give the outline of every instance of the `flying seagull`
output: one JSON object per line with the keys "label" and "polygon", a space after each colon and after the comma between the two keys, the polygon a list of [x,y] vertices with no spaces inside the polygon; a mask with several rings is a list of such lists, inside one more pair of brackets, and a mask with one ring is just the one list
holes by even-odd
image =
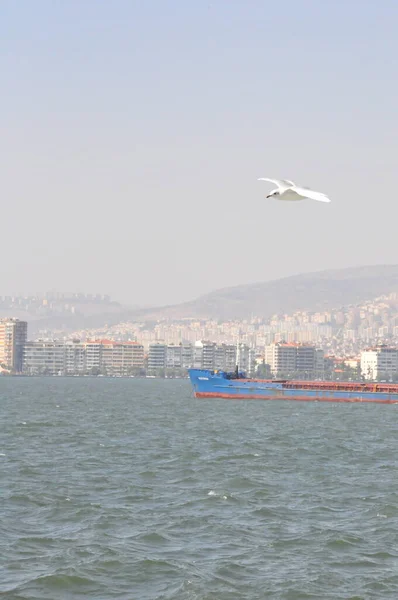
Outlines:
{"label": "flying seagull", "polygon": [[259,178],[259,180],[275,183],[278,187],[267,195],[267,198],[273,197],[279,200],[292,201],[296,201],[306,199],[310,199],[329,203],[330,199],[324,194],[302,186],[295,185],[292,181],[286,180],[281,180],[266,178]]}

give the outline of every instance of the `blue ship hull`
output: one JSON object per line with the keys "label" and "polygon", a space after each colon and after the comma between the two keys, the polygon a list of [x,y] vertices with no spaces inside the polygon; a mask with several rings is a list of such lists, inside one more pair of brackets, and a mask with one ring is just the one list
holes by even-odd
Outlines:
{"label": "blue ship hull", "polygon": [[398,385],[393,384],[333,382],[285,381],[250,379],[241,376],[237,377],[222,371],[215,371],[195,369],[189,369],[189,375],[195,397],[202,398],[248,399],[341,402],[370,402],[390,404],[398,403]]}

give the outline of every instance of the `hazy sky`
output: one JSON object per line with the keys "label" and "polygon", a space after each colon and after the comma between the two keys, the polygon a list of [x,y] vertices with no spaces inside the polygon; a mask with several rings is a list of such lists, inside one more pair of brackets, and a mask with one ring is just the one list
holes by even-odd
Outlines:
{"label": "hazy sky", "polygon": [[[50,290],[110,293],[114,298],[128,303],[155,304],[183,301],[220,287],[270,279],[307,271],[367,264],[398,263],[398,189],[396,185],[398,153],[398,4],[396,0],[278,0],[57,0],[1,0],[0,9],[1,136],[1,294]],[[333,203],[285,203],[265,199],[269,185],[256,179],[261,176],[288,178],[329,194]]]}

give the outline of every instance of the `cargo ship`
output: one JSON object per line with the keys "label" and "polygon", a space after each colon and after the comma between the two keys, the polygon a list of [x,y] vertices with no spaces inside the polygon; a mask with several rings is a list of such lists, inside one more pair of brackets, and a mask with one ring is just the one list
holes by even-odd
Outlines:
{"label": "cargo ship", "polygon": [[252,379],[246,377],[245,373],[237,371],[232,373],[200,369],[189,369],[189,375],[195,398],[204,398],[247,399],[297,401],[346,402],[380,403],[385,404],[398,404],[398,384],[380,383],[310,381],[290,380],[274,380]]}

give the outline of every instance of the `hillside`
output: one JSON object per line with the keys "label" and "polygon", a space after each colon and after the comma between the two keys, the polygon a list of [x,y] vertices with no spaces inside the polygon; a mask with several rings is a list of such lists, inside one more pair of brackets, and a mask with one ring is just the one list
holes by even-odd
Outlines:
{"label": "hillside", "polygon": [[136,318],[166,318],[177,319],[191,317],[202,317],[220,319],[241,319],[248,318],[252,315],[267,318],[276,313],[289,313],[299,310],[322,310],[359,303],[393,291],[398,291],[398,265],[364,267],[309,273],[266,282],[221,289],[200,297],[193,301],[173,306],[134,313]]}
{"label": "hillside", "polygon": [[[161,319],[208,318],[224,320],[249,318],[253,316],[267,318],[277,313],[291,313],[297,310],[305,310],[314,311],[360,303],[394,291],[398,291],[398,265],[353,268],[309,273],[266,282],[224,288],[202,296],[193,301],[171,306],[146,309],[130,309],[118,305],[102,307],[99,312],[37,319],[31,321],[30,331],[34,332],[44,327],[71,330],[100,327],[106,324],[111,325],[123,321],[145,321]],[[29,314],[23,316],[29,320]]]}

